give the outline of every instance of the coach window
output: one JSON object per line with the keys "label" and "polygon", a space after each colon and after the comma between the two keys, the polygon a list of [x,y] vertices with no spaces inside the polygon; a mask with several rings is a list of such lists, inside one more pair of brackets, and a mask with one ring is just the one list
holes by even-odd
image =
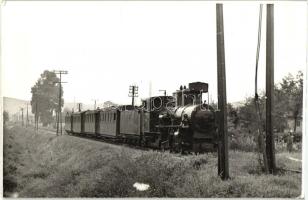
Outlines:
{"label": "coach window", "polygon": [[114,120],[116,120],[116,113],[114,113]]}

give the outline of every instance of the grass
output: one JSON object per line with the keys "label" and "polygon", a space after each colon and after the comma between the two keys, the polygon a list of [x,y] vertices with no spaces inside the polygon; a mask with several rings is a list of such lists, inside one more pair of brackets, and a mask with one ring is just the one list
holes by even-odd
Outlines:
{"label": "grass", "polygon": [[[276,175],[265,175],[258,166],[257,155],[251,152],[230,151],[230,180],[222,181],[217,175],[217,157],[215,153],[195,156],[182,156],[174,154],[151,151],[143,151],[118,145],[114,145],[65,135],[57,137],[51,134],[44,134],[44,130],[37,134],[30,129],[25,129],[17,126],[5,131],[4,174],[4,185],[5,195],[9,196],[14,192],[18,192],[19,197],[296,197],[300,195],[301,183],[301,174],[290,172],[283,172]],[[291,157],[301,159],[301,154],[284,152],[276,155],[278,166],[287,168],[300,169],[301,163],[290,160],[286,157]],[[137,191],[132,185],[137,182],[149,184],[150,188],[145,191]]]}

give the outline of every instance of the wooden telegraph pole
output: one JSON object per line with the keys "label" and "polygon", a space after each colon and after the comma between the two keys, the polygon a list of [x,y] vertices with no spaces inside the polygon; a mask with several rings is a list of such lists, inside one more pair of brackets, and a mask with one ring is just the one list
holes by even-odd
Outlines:
{"label": "wooden telegraph pole", "polygon": [[274,4],[267,4],[267,13],[266,36],[266,150],[268,162],[269,172],[273,174],[276,172],[275,155],[275,147],[273,129],[273,113],[274,91]]}
{"label": "wooden telegraph pole", "polygon": [[20,108],[22,113],[22,126],[24,126],[24,121],[23,114],[24,108]]}
{"label": "wooden telegraph pole", "polygon": [[100,100],[98,99],[92,99],[93,102],[94,100],[94,110],[98,109],[97,108],[97,102]]}
{"label": "wooden telegraph pole", "polygon": [[28,102],[27,105],[27,109],[26,116],[27,114],[26,123],[26,127],[30,126],[29,125],[29,121],[28,110]]}
{"label": "wooden telegraph pole", "polygon": [[[59,134],[59,128],[60,130],[61,136],[62,134],[62,115],[61,111],[62,105],[61,106],[62,90],[62,83],[66,83],[67,82],[63,82],[61,81],[62,77],[62,74],[68,74],[68,71],[58,70],[60,71],[54,71],[55,74],[59,74],[60,75],[60,79],[59,82],[55,82],[55,83],[59,83],[59,98],[58,107],[57,124],[57,137]],[[60,128],[59,127],[60,124]]]}
{"label": "wooden telegraph pole", "polygon": [[223,4],[216,4],[216,9],[217,41],[217,70],[218,92],[218,98],[219,120],[219,124],[218,133],[219,137],[218,150],[218,174],[224,181],[229,178],[228,143],[227,123],[226,90],[226,86],[225,63],[224,37],[223,14]]}
{"label": "wooden telegraph pole", "polygon": [[127,96],[132,97],[132,106],[134,106],[134,98],[137,97],[138,97],[138,86],[132,85],[129,87],[129,95]]}

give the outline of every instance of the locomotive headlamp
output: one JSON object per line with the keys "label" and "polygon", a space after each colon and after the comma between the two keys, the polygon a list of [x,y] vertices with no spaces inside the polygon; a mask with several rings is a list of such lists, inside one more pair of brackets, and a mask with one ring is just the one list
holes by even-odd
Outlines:
{"label": "locomotive headlamp", "polygon": [[177,131],[173,133],[175,134],[174,135],[176,136],[180,133]]}

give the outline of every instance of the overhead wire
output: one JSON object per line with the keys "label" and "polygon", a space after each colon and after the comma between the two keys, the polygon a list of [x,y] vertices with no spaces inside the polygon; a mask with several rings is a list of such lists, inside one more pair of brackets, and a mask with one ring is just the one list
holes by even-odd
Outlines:
{"label": "overhead wire", "polygon": [[[258,133],[258,140],[259,146],[258,144],[259,149],[259,153],[261,153],[262,151],[263,157],[263,163],[265,171],[268,173],[268,163],[266,154],[265,149],[264,143],[262,119],[262,114],[260,108],[260,102],[258,92],[258,73],[259,59],[261,42],[262,24],[262,14],[263,6],[264,5],[260,4],[259,13],[259,20],[258,35],[258,39],[256,57],[255,76],[255,106],[257,114],[257,123],[258,129],[257,127]],[[258,154],[259,156],[259,161],[261,165],[261,161],[260,154]]]}

